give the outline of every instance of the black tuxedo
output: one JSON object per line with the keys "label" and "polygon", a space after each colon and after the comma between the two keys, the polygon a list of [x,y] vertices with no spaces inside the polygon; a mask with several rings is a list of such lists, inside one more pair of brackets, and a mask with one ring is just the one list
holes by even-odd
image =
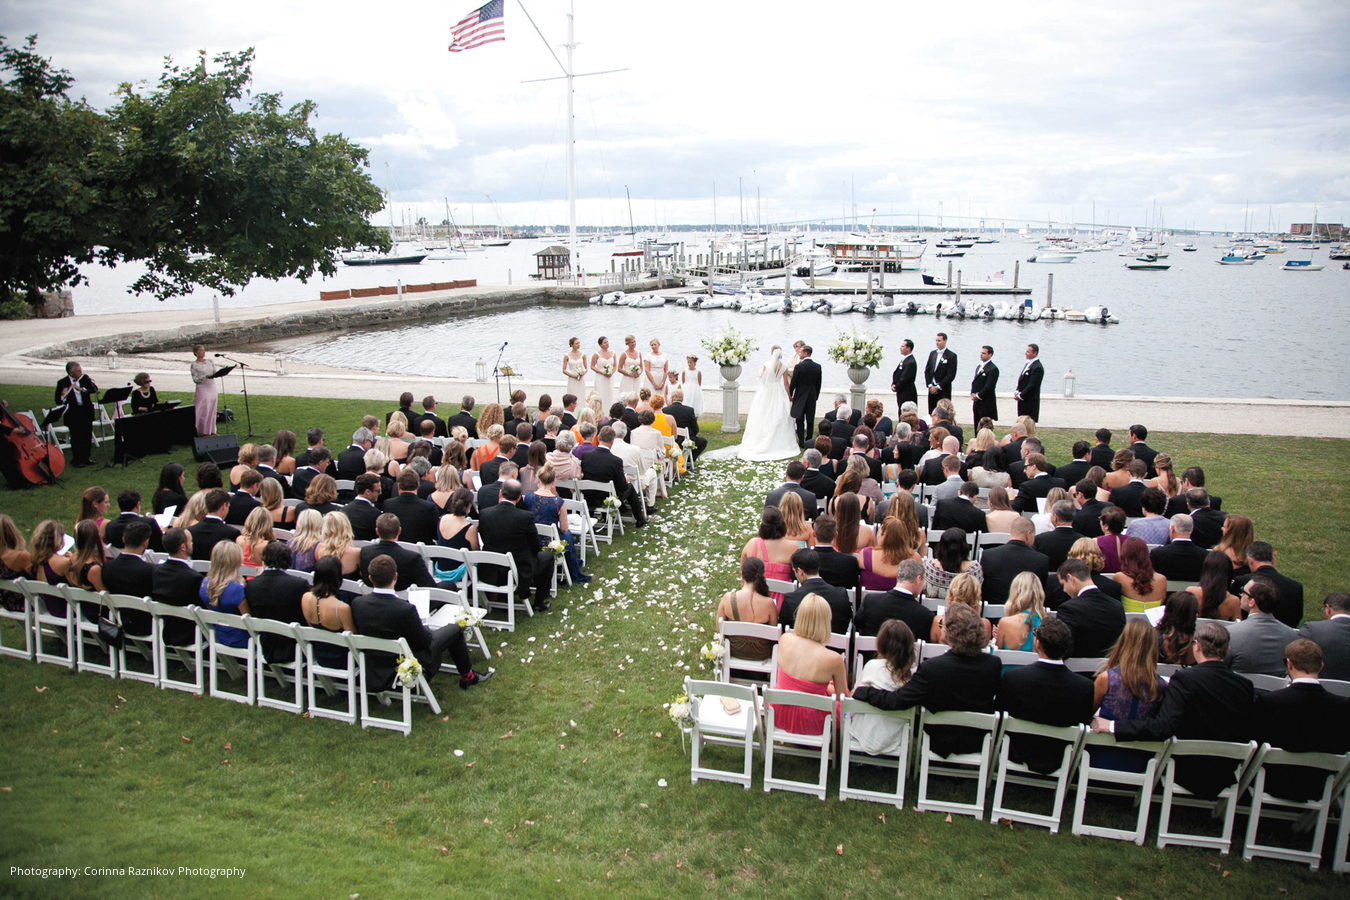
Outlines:
{"label": "black tuxedo", "polygon": [[1149,447],[1142,441],[1137,441],[1130,444],[1128,448],[1133,452],[1135,459],[1140,459],[1144,461],[1148,468],[1147,477],[1151,479],[1157,476],[1154,461],[1159,451]]}
{"label": "black tuxedo", "polygon": [[[142,598],[150,597],[153,593],[155,565],[128,553],[124,553],[103,564],[102,575],[105,589],[110,593]],[[120,620],[126,631],[137,636],[148,635],[152,628],[151,617],[148,613],[132,610],[121,610]]]}
{"label": "black tuxedo", "polygon": [[1114,599],[1094,586],[1060,605],[1056,612],[1059,617],[1073,632],[1072,656],[1083,658],[1106,657],[1124,629],[1126,618],[1121,601]]}
{"label": "black tuxedo", "polygon": [[982,417],[987,416],[995,421],[999,417],[995,390],[999,376],[999,368],[991,361],[979,363],[969,392],[976,396],[972,407],[973,421],[977,426]]}
{"label": "black tuxedo", "polygon": [[625,406],[622,414],[621,419],[627,427],[628,433],[625,440],[631,443],[631,436],[634,431],[641,426],[640,418],[634,408]]}
{"label": "black tuxedo", "polygon": [[829,584],[842,588],[852,590],[859,585],[860,565],[856,557],[842,553],[827,545],[812,547],[818,554],[820,561],[820,577]]}
{"label": "black tuxedo", "polygon": [[817,499],[815,493],[799,484],[789,482],[767,493],[765,507],[778,507],[783,497],[790,491],[798,495],[802,502],[805,517],[808,521],[815,519],[821,510],[817,506]]}
{"label": "black tuxedo", "polygon": [[336,460],[336,473],[331,473],[336,480],[354,480],[366,472],[364,457],[366,450],[358,446],[352,445],[338,453]]}
{"label": "black tuxedo", "polygon": [[[1319,684],[1298,682],[1278,691],[1258,695],[1256,699],[1256,740],[1292,752],[1318,752],[1342,754],[1350,750],[1350,699],[1333,695]],[[1321,797],[1327,773],[1314,773],[1287,766],[1271,766],[1266,769],[1266,791],[1285,799],[1308,800]]]}
{"label": "black tuxedo", "polygon": [[[1190,514],[1184,492],[1169,498],[1163,516],[1169,519],[1176,514]],[[1208,494],[1209,508],[1213,510],[1221,510],[1221,498],[1215,495]]]}
{"label": "black tuxedo", "polygon": [[913,402],[917,405],[917,390],[916,386],[917,368],[917,362],[912,352],[908,356],[904,356],[893,372],[892,385],[892,390],[896,394],[897,404],[902,405],[906,402]]}
{"label": "black tuxedo", "polygon": [[483,463],[479,470],[480,483],[485,486],[498,480],[498,474],[501,464],[508,459],[500,454]]}
{"label": "black tuxedo", "polygon": [[[1045,725],[1061,727],[1090,723],[1094,712],[1094,686],[1092,681],[1058,663],[1041,660],[1030,665],[1011,668],[1003,675],[997,698],[998,709],[1019,719]],[[1011,735],[1009,749],[1009,760],[1027,765],[1032,771],[1047,775],[1059,769],[1063,762],[1064,741],[1033,735]]]}
{"label": "black tuxedo", "polygon": [[578,420],[575,415],[571,412],[564,410],[560,418],[561,424],[563,430],[569,430],[576,426]]}
{"label": "black tuxedo", "polygon": [[434,544],[441,511],[435,505],[413,493],[400,493],[385,502],[383,512],[398,516],[402,533],[400,539],[409,543]]}
{"label": "black tuxedo", "polygon": [[[421,416],[409,407],[401,407],[396,411],[404,415],[408,428],[408,433],[412,435],[417,435]],[[387,432],[388,425],[393,413],[391,412],[386,414],[385,424]]]}
{"label": "black tuxedo", "polygon": [[137,521],[141,521],[148,525],[151,531],[150,536],[149,549],[158,552],[162,552],[162,532],[159,525],[152,517],[138,515],[133,512],[123,512],[118,517],[107,522],[104,528],[104,542],[118,549],[124,549],[123,535],[128,524]]}
{"label": "black tuxedo", "polygon": [[433,437],[445,438],[449,436],[447,425],[445,421],[436,416],[434,412],[425,412],[419,417],[418,430],[412,433],[420,437],[421,433],[421,423],[427,421],[432,421],[434,425]]}
{"label": "black tuxedo", "polygon": [[[880,485],[884,481],[883,466],[879,457],[874,457],[867,455],[861,456],[868,465],[869,476]],[[846,454],[845,458],[846,462],[851,456],[860,454],[852,453],[854,454]]]}
{"label": "black tuxedo", "polygon": [[1036,476],[1025,481],[1019,489],[1018,496],[1012,501],[1012,508],[1016,511],[1021,512],[1028,511],[1034,513],[1038,511],[1037,499],[1045,499],[1053,488],[1065,488],[1065,481],[1050,474]]}
{"label": "black tuxedo", "polygon": [[862,635],[875,636],[885,622],[891,619],[899,619],[909,627],[916,640],[925,641],[930,639],[936,613],[926,607],[911,594],[898,587],[882,592],[870,592],[864,595],[857,617],[857,632]]}
{"label": "black tuxedo", "polygon": [[516,429],[521,424],[529,424],[527,419],[521,419],[511,418],[504,421],[503,426],[503,433],[506,435],[516,436]]}
{"label": "black tuxedo", "polygon": [[[151,599],[169,605],[184,607],[201,604],[199,589],[205,575],[194,570],[187,561],[170,558],[153,569]],[[191,643],[196,626],[191,622],[175,619],[164,619],[161,638],[167,645],[180,646]]]}
{"label": "black tuxedo", "polygon": [[1056,467],[1053,474],[1065,481],[1066,487],[1072,487],[1085,478],[1091,466],[1090,460],[1074,460],[1069,463]]}
{"label": "black tuxedo", "polygon": [[[675,421],[676,427],[686,429],[694,446],[693,451],[696,460],[707,446],[707,439],[700,436],[697,416],[693,408],[681,402],[673,402],[666,405],[663,409],[664,413],[671,416]],[[677,439],[682,443],[683,439]]]}
{"label": "black tuxedo", "polygon": [[475,506],[479,511],[489,508],[499,502],[502,483],[495,480],[491,482],[483,484],[475,498]]}
{"label": "black tuxedo", "polygon": [[476,420],[470,412],[460,411],[446,420],[447,432],[451,432],[456,427],[462,427],[466,429],[468,437],[476,439],[479,437],[476,425]]}
{"label": "black tuxedo", "polygon": [[1044,368],[1037,357],[1031,361],[1019,374],[1016,391],[1017,397],[1017,413],[1019,417],[1028,416],[1034,421],[1039,421],[1041,387],[1044,375]]}
{"label": "black tuxedo", "polygon": [[231,493],[229,509],[224,522],[237,527],[244,525],[249,514],[262,505],[255,497],[240,489]]}
{"label": "black tuxedo", "polygon": [[[581,456],[580,465],[583,479],[611,483],[620,501],[627,503],[639,526],[645,525],[646,519],[646,507],[634,488],[627,483],[622,461],[606,447],[599,446]],[[585,491],[585,496],[589,508],[593,510],[601,504],[606,495],[596,491]]]}
{"label": "black tuxedo", "polygon": [[1073,530],[1084,536],[1095,538],[1104,535],[1100,520],[1103,510],[1115,504],[1094,499],[1089,499],[1084,504],[1075,514],[1073,521]]}
{"label": "black tuxedo", "polygon": [[808,469],[801,481],[801,486],[810,491],[819,500],[827,499],[833,495],[835,488],[835,480],[822,473],[819,469]]}
{"label": "black tuxedo", "polygon": [[[527,594],[531,584],[535,586],[537,604],[547,602],[550,594],[554,561],[551,553],[542,549],[532,513],[512,504],[500,502],[480,511],[479,538],[484,551],[508,554],[515,560],[518,579],[518,594]],[[500,573],[501,580],[497,584],[504,583],[504,573]],[[491,578],[494,573],[490,572],[485,576]],[[485,567],[499,571],[499,567]]]}
{"label": "black tuxedo", "polygon": [[307,465],[297,465],[297,469],[292,477],[290,488],[291,496],[297,499],[303,500],[310,484],[317,475],[322,474],[316,469]]}
{"label": "black tuxedo", "polygon": [[936,530],[943,530],[954,527],[963,529],[968,535],[975,532],[988,533],[986,513],[964,498],[958,497],[936,501],[932,527]]}
{"label": "black tuxedo", "polygon": [[290,484],[282,475],[273,468],[268,466],[258,465],[255,469],[265,478],[271,478],[276,481],[282,490],[284,498],[292,496]]}
{"label": "black tuxedo", "polygon": [[816,406],[819,396],[822,380],[821,368],[813,359],[807,357],[799,360],[794,368],[788,391],[791,402],[791,412],[796,423],[798,443],[804,446],[812,440],[812,431]]}
{"label": "black tuxedo", "polygon": [[1202,566],[1208,551],[1188,539],[1171,540],[1162,546],[1154,548],[1150,551],[1151,563],[1155,571],[1162,574],[1169,580],[1198,582]]}
{"label": "black tuxedo", "polygon": [[1192,539],[1197,545],[1206,549],[1212,549],[1222,538],[1223,524],[1226,514],[1208,507],[1190,511],[1194,526],[1192,534]]}
{"label": "black tuxedo", "polygon": [[[850,436],[853,430],[851,426],[846,425],[842,426],[832,426],[830,435],[831,443],[830,459],[836,461],[843,460],[851,446],[850,438],[837,436],[834,431],[835,427],[839,427],[843,431],[847,431]],[[842,465],[836,471],[842,471]]]}
{"label": "black tuxedo", "polygon": [[1304,613],[1304,588],[1301,583],[1277,572],[1273,566],[1268,565],[1259,568],[1251,573],[1235,578],[1231,589],[1233,593],[1240,593],[1249,581],[1257,577],[1263,578],[1275,586],[1279,595],[1278,605],[1273,613],[1278,620],[1293,628],[1298,628]]}
{"label": "black tuxedo", "polygon": [[934,421],[932,428],[936,428],[940,427],[946,429],[950,435],[956,438],[961,447],[965,447],[964,435],[964,431],[962,427],[948,420]]}
{"label": "black tuxedo", "polygon": [[[1064,603],[1068,602],[1070,598],[1064,590],[1056,572],[1050,572],[1045,581],[1045,607],[1052,611],[1057,611]],[[1091,573],[1091,579],[1097,590],[1118,601],[1122,599],[1122,585],[1103,573]]]}
{"label": "black tuxedo", "polygon": [[[439,671],[443,653],[448,650],[462,676],[472,670],[469,655],[461,629],[456,625],[448,625],[431,632],[421,621],[412,603],[387,593],[377,592],[356,598],[350,603],[353,622],[357,633],[387,639],[405,638],[414,655],[422,665],[425,678],[430,679]],[[397,667],[396,657],[391,653],[369,651],[366,655],[370,681],[367,689],[378,690],[392,687]]]}
{"label": "black tuxedo", "polygon": [[197,560],[209,560],[212,550],[216,544],[225,541],[233,542],[236,537],[241,533],[239,529],[227,524],[223,520],[209,516],[195,525],[191,526],[188,530],[192,537],[192,559]]}
{"label": "black tuxedo", "polygon": [[1024,465],[1021,453],[1021,446],[1027,438],[1023,437],[1015,440],[1010,440],[1008,444],[1001,448],[1001,456],[1004,468],[1013,477],[1013,465],[1018,466],[1019,477],[1012,482],[1012,487],[1017,488],[1025,478],[1022,470]]}
{"label": "black tuxedo", "polygon": [[1143,518],[1143,513],[1139,499],[1146,488],[1146,484],[1142,481],[1133,480],[1122,486],[1114,489],[1110,493],[1111,503],[1121,508],[1128,518]]}
{"label": "black tuxedo", "polygon": [[[840,434],[847,430],[850,436],[853,428],[861,423],[862,415],[862,411],[857,409],[853,409],[847,424],[850,428],[840,430]],[[829,422],[833,425],[838,421],[837,414],[837,409],[832,409],[823,416],[823,420]]]}
{"label": "black tuxedo", "polygon": [[924,372],[926,388],[936,387],[938,391],[928,393],[928,407],[931,415],[940,399],[951,399],[951,387],[957,370],[958,356],[949,349],[940,350],[934,349],[929,355]]}
{"label": "black tuxedo", "polygon": [[1004,545],[993,547],[983,552],[980,560],[984,575],[982,595],[985,602],[998,604],[1007,603],[1012,582],[1021,572],[1032,572],[1044,586],[1049,569],[1049,560],[1047,555],[1019,541],[1011,540]]}
{"label": "black tuxedo", "polygon": [[[1149,719],[1115,721],[1114,732],[1118,741],[1160,741],[1172,736],[1183,739],[1241,742],[1249,740],[1253,735],[1254,688],[1250,681],[1231,670],[1222,661],[1208,661],[1176,672],[1172,677],[1161,702]],[[1177,782],[1205,799],[1211,799],[1238,778],[1229,761],[1217,766],[1214,760],[1201,757],[1177,759]]]}
{"label": "black tuxedo", "polygon": [[[291,624],[306,624],[301,602],[303,596],[310,588],[310,584],[301,578],[287,574],[284,570],[268,568],[249,581],[245,586],[245,596],[251,616]],[[295,643],[292,639],[264,633],[261,637],[262,650],[267,661],[281,663],[293,660]]]}
{"label": "black tuxedo", "polygon": [[1036,550],[1046,555],[1048,559],[1048,567],[1050,571],[1055,571],[1068,558],[1068,554],[1074,542],[1084,536],[1069,526],[1060,526],[1036,536],[1034,544]]}
{"label": "black tuxedo", "polygon": [[93,426],[97,413],[93,396],[99,390],[87,373],[74,381],[67,375],[58,380],[55,388],[53,405],[67,404],[62,420],[69,431],[73,464],[88,464],[91,458],[93,442]]}
{"label": "black tuxedo", "polygon": [[1107,444],[1094,444],[1091,449],[1089,459],[1090,467],[1101,467],[1109,474],[1113,469],[1115,451]]}
{"label": "black tuxedo", "polygon": [[359,556],[359,570],[361,579],[370,584],[368,572],[370,563],[377,557],[383,555],[389,556],[396,563],[397,573],[394,589],[400,591],[413,587],[434,587],[436,583],[427,568],[425,561],[419,553],[401,546],[396,542],[382,540],[361,548]]}
{"label": "black tuxedo", "polygon": [[798,588],[784,595],[779,614],[779,623],[785,625],[794,625],[797,608],[806,596],[813,593],[825,599],[831,609],[831,632],[838,634],[846,634],[853,619],[852,605],[850,595],[845,589],[831,585],[818,576],[812,576],[802,583]]}
{"label": "black tuxedo", "polygon": [[[942,467],[942,462],[948,454],[930,458],[917,472],[918,483],[931,486],[937,486],[946,481],[947,476]],[[958,470],[964,481],[965,475],[965,463]]]}
{"label": "black tuxedo", "polygon": [[376,524],[380,511],[376,506],[363,497],[358,497],[353,499],[342,508],[342,512],[347,516],[351,525],[354,539],[370,541],[377,539]]}
{"label": "black tuxedo", "polygon": [[[885,691],[869,686],[859,687],[853,697],[882,709],[904,709],[920,706],[935,712],[958,710],[985,713],[995,713],[995,699],[1000,685],[1002,665],[998,657],[982,653],[975,656],[960,656],[950,652],[923,662],[909,682],[896,691]],[[931,750],[941,756],[979,751],[983,734],[965,728],[953,727],[929,728]]]}

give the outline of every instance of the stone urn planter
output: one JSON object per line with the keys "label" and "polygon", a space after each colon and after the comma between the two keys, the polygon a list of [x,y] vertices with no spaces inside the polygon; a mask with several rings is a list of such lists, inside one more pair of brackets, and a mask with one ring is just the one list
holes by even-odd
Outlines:
{"label": "stone urn planter", "polygon": [[851,367],[847,369],[848,376],[854,385],[864,385],[870,374],[870,369],[863,367]]}
{"label": "stone urn planter", "polygon": [[742,372],[742,365],[724,365],[719,368],[725,382],[736,382]]}
{"label": "stone urn planter", "polygon": [[723,394],[723,421],[721,429],[722,433],[735,433],[741,430],[739,419],[739,386],[737,380],[742,372],[742,365],[724,365],[719,367],[724,381],[721,386]]}
{"label": "stone urn planter", "polygon": [[851,366],[846,370],[852,385],[850,392],[850,404],[854,410],[865,410],[866,398],[866,383],[870,373],[870,369],[863,367],[856,367]]}

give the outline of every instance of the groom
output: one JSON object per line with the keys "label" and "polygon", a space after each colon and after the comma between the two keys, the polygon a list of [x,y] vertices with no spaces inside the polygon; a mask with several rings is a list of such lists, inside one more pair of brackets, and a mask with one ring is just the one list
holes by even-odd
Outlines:
{"label": "groom", "polygon": [[799,446],[805,447],[812,439],[815,410],[821,387],[821,367],[811,359],[812,349],[809,345],[802,344],[798,350],[799,359],[792,376],[789,387],[789,395],[791,402],[791,411],[796,423],[796,430]]}

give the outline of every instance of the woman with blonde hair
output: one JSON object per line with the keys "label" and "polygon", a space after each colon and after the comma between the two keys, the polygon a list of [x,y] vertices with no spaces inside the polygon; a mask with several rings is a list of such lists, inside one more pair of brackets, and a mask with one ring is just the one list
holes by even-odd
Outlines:
{"label": "woman with blonde hair", "polygon": [[330,512],[324,518],[321,533],[321,540],[315,551],[316,565],[318,560],[331,556],[341,559],[343,577],[349,577],[358,573],[360,548],[353,546],[354,539],[350,521],[343,512]]}
{"label": "woman with blonde hair", "polygon": [[390,459],[400,462],[404,461],[407,457],[409,446],[408,442],[409,424],[403,413],[395,410],[391,415],[386,427],[385,437],[380,441],[388,441],[387,447],[380,447]]}
{"label": "woman with blonde hair", "polygon": [[1153,464],[1157,476],[1147,482],[1147,487],[1155,487],[1163,491],[1167,498],[1176,497],[1179,491],[1179,480],[1173,470],[1173,461],[1169,454],[1159,453],[1155,458]]}
{"label": "woman with blonde hair", "polygon": [[1011,533],[1012,523],[1022,516],[1012,509],[1006,487],[990,487],[988,497],[989,508],[986,514],[986,524],[991,534]]}
{"label": "woman with blonde hair", "polygon": [[240,535],[235,538],[235,542],[241,549],[243,565],[256,568],[262,567],[262,552],[269,543],[275,540],[272,517],[266,509],[260,506],[253,509],[248,515]]}
{"label": "woman with blonde hair", "polygon": [[505,414],[501,405],[497,403],[489,403],[483,409],[477,421],[477,430],[481,438],[488,438],[487,431],[494,425],[505,425]]}
{"label": "woman with blonde hair", "polygon": [[1227,514],[1223,522],[1221,539],[1213,549],[1224,553],[1232,563],[1234,577],[1249,574],[1247,563],[1247,551],[1254,538],[1254,525],[1249,517],[1238,514]]}
{"label": "woman with blonde hair", "polygon": [[[911,679],[917,660],[915,637],[907,624],[899,619],[889,619],[883,623],[876,637],[877,656],[865,664],[853,688],[868,686],[888,691],[898,690]],[[853,713],[850,724],[850,733],[859,743],[864,752],[874,755],[898,756],[909,733],[905,724],[887,716]]]}
{"label": "woman with blonde hair", "polygon": [[[378,475],[383,479],[396,479],[401,471],[401,465],[392,457],[393,445],[391,439],[386,436],[378,439],[374,447],[366,451],[364,459],[367,471]],[[386,497],[392,492],[385,490],[382,496]]]}
{"label": "woman with blonde hair", "polygon": [[[1094,702],[1101,718],[1113,721],[1149,719],[1162,701],[1167,685],[1157,674],[1158,639],[1156,630],[1144,619],[1130,619],[1094,679]],[[1093,746],[1089,751],[1094,766],[1142,773],[1152,754],[1126,748],[1103,746]]]}
{"label": "woman with blonde hair", "polygon": [[274,526],[287,527],[294,525],[296,521],[296,510],[285,505],[283,490],[280,483],[274,478],[268,477],[263,479],[259,489],[258,498],[263,508],[268,511],[272,519]]}
{"label": "woman with blonde hair", "polygon": [[446,462],[437,470],[435,482],[435,489],[426,499],[435,505],[445,514],[452,496],[462,485],[458,470],[453,464]]}
{"label": "woman with blonde hair", "polygon": [[496,458],[500,450],[500,442],[504,432],[502,424],[496,423],[484,430],[480,427],[480,434],[484,435],[487,442],[477,447],[473,452],[469,467],[474,471],[479,471],[484,463]]}
{"label": "woman with blonde hair", "polygon": [[974,438],[967,446],[967,458],[974,454],[976,459],[982,459],[985,452],[997,446],[997,440],[993,430],[985,428],[978,431]]}
{"label": "woman with blonde hair", "polygon": [[240,445],[238,450],[237,463],[229,472],[229,488],[231,492],[238,490],[243,473],[249,469],[257,467],[258,459],[258,448],[256,444],[251,442]]}
{"label": "woman with blonde hair", "polygon": [[1022,651],[1031,651],[1033,647],[1033,633],[1046,616],[1044,589],[1038,577],[1033,572],[1022,572],[1015,577],[1011,585],[1003,616],[997,626],[998,646],[1003,649]]}
{"label": "woman with blonde hair", "polygon": [[787,540],[793,541],[804,547],[810,545],[814,536],[811,526],[806,522],[804,514],[804,505],[799,495],[789,490],[781,498],[778,505],[784,519]]}
{"label": "woman with blonde hair", "polygon": [[298,516],[293,536],[288,545],[292,555],[291,568],[299,571],[314,572],[316,561],[315,554],[322,537],[322,515],[315,509],[304,509]]}
{"label": "woman with blonde hair", "polygon": [[594,430],[592,434],[591,442],[593,446],[598,445],[599,415],[596,411],[589,407],[585,407],[579,411],[576,424],[570,431],[578,446],[586,441],[582,436],[582,425],[590,424]]}
{"label": "woman with blonde hair", "polygon": [[[223,540],[212,548],[207,576],[200,583],[199,596],[211,610],[239,615],[249,613],[240,571],[243,560],[242,551],[237,544]],[[242,648],[248,645],[249,633],[244,629],[221,625],[215,625],[215,638],[218,643],[229,647]]]}
{"label": "woman with blonde hair", "polygon": [[[849,695],[843,655],[825,646],[831,634],[831,607],[819,594],[810,593],[803,598],[795,614],[793,631],[783,634],[779,641],[777,661],[778,665],[775,688],[829,697],[835,693]],[[775,727],[791,733],[822,735],[827,712],[784,704],[774,704]]]}
{"label": "woman with blonde hair", "polygon": [[171,523],[173,527],[190,528],[203,520],[207,513],[205,506],[205,497],[209,491],[202,489],[195,492],[187,501],[177,517]]}
{"label": "woman with blonde hair", "polygon": [[1115,452],[1112,465],[1112,471],[1106,475],[1099,487],[1097,499],[1104,502],[1109,501],[1111,491],[1128,484],[1131,479],[1129,468],[1134,459],[1134,453],[1128,449],[1122,449]]}
{"label": "woman with blonde hair", "polygon": [[[947,592],[945,603],[948,611],[955,606],[964,606],[970,609],[978,618],[982,611],[982,590],[980,581],[972,574],[964,573],[953,578]],[[985,644],[993,637],[993,627],[990,621],[980,618],[984,631]]]}
{"label": "woman with blonde hair", "polygon": [[[880,484],[874,479],[870,477],[870,467],[864,454],[850,453],[845,462],[845,472],[855,472],[859,478],[858,492],[861,497],[865,497],[869,502],[866,506],[865,520],[870,522],[884,497]],[[867,455],[872,455],[877,452],[873,450]]]}

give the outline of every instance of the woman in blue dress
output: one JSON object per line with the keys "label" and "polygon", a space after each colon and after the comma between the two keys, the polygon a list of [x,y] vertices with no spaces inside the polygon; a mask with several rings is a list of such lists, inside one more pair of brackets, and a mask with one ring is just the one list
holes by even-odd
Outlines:
{"label": "woman in blue dress", "polygon": [[1005,608],[1005,613],[997,627],[998,648],[1008,650],[1029,651],[1033,649],[1034,631],[1041,623],[1046,614],[1044,606],[1044,589],[1035,574],[1031,572],[1024,572],[1013,578]]}
{"label": "woman in blue dress", "polygon": [[564,500],[557,495],[555,488],[555,474],[551,464],[546,463],[537,474],[538,483],[537,490],[523,495],[522,504],[532,513],[536,524],[555,525],[567,546],[564,554],[573,583],[586,583],[592,579],[582,573],[575,547],[576,537],[570,530]]}
{"label": "woman in blue dress", "polygon": [[[234,542],[222,541],[212,549],[207,577],[200,583],[199,596],[211,610],[238,615],[249,613],[240,572],[243,559],[242,549]],[[221,625],[215,625],[215,640],[222,645],[239,648],[248,646],[249,634],[245,629]]]}
{"label": "woman in blue dress", "polygon": [[[1155,629],[1145,619],[1133,618],[1127,621],[1125,628],[1095,679],[1095,698],[1100,707],[1098,716],[1115,721],[1147,719],[1162,701],[1167,684],[1156,674],[1158,638]],[[1092,766],[1131,772],[1143,772],[1152,754],[1143,751],[1117,747],[1091,747]]]}

